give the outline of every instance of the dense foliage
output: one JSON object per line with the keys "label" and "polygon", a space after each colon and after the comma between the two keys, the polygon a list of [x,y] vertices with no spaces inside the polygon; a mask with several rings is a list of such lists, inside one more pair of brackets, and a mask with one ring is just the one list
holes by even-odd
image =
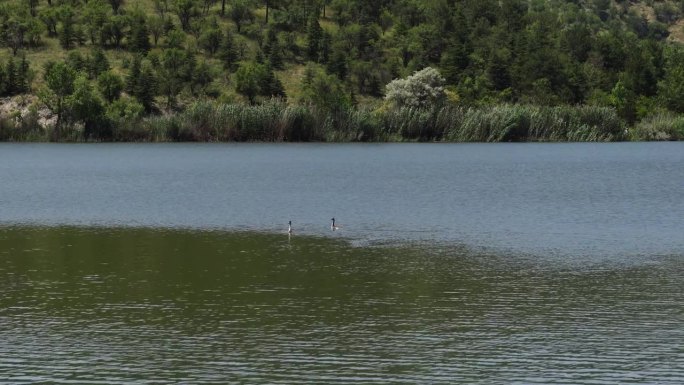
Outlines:
{"label": "dense foliage", "polygon": [[[268,104],[315,112],[319,125],[339,126],[341,117],[373,111],[374,116],[405,118],[408,110],[417,115],[454,114],[454,109],[492,114],[526,111],[557,111],[543,106],[573,109],[580,116],[586,105],[604,112],[613,109],[624,126],[670,133],[663,137],[649,131],[638,138],[676,138],[680,128],[664,127],[667,121],[682,127],[677,114],[684,113],[684,52],[677,39],[684,32],[680,18],[684,9],[684,1],[564,0],[140,0],[8,0],[0,3],[0,68],[0,96],[34,94],[56,117],[51,135],[54,140],[75,138],[66,135],[77,127],[81,139],[107,140],[136,122],[182,119],[198,100],[212,100],[212,106],[242,104],[241,111],[252,111],[250,105]],[[521,134],[477,138],[484,140],[552,140],[590,139],[594,137],[556,134],[539,137],[526,131]],[[472,140],[454,132],[425,127],[434,136],[399,134],[400,139],[426,139]],[[191,140],[236,140],[265,139],[232,134],[222,136],[190,135]],[[274,139],[335,139],[329,135],[277,134]],[[593,139],[625,139],[622,129],[610,129]],[[381,140],[382,135],[354,134],[346,139],[373,138]],[[519,115],[500,118],[518,119]]]}

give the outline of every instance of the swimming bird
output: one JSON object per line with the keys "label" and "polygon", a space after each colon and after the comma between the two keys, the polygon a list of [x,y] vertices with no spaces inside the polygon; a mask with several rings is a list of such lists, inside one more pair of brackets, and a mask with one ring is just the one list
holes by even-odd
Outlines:
{"label": "swimming bird", "polygon": [[288,234],[292,234],[293,233],[292,226],[292,221],[289,221],[288,224]]}
{"label": "swimming bird", "polygon": [[335,222],[335,218],[333,218],[335,217],[331,218],[332,223],[331,224],[331,230],[334,231],[340,228],[340,226],[337,226]]}

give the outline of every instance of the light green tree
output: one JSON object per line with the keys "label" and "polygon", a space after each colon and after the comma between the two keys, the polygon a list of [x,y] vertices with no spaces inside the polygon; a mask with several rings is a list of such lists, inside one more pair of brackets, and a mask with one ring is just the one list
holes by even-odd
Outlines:
{"label": "light green tree", "polygon": [[65,114],[68,110],[68,97],[72,95],[74,91],[74,84],[77,74],[75,70],[62,61],[55,63],[49,63],[46,67],[44,78],[46,87],[42,88],[39,94],[41,100],[56,116],[56,121],[53,132],[52,140],[59,141],[61,137],[61,129],[65,119]]}
{"label": "light green tree", "polygon": [[446,96],[444,85],[446,81],[437,70],[431,67],[427,67],[404,79],[397,79],[387,84],[386,91],[385,100],[391,104],[397,107],[427,108],[436,105],[444,100]]}

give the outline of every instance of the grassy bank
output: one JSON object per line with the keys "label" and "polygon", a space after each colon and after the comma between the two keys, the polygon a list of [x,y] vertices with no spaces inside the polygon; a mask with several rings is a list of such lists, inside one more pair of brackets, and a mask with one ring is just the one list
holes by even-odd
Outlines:
{"label": "grassy bank", "polygon": [[[335,142],[368,141],[386,142],[399,141],[495,142],[540,141],[615,141],[631,139],[664,139],[653,132],[664,129],[670,122],[665,117],[641,124],[636,131],[637,135],[627,136],[625,126],[612,108],[585,106],[568,106],[550,107],[523,105],[499,105],[474,108],[450,106],[426,110],[407,108],[370,110],[362,107],[335,111],[322,110],[306,105],[290,105],[276,99],[259,105],[225,104],[210,102],[198,102],[175,114],[102,122],[96,127],[85,128],[75,124],[62,131],[61,141],[142,141],[157,142],[188,141],[207,142],[230,141],[300,142],[313,141]],[[39,126],[35,111],[0,119],[0,141],[49,141],[52,129]],[[669,118],[680,126],[668,138],[681,138],[684,119]]]}

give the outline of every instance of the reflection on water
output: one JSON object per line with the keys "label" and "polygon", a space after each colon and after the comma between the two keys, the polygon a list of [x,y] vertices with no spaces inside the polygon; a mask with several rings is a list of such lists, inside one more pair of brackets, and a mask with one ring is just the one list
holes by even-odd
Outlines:
{"label": "reflection on water", "polygon": [[298,234],[329,235],[330,218],[336,217],[344,227],[340,235],[363,244],[390,243],[427,243],[462,244],[472,248],[543,255],[617,258],[670,253],[684,254],[682,182],[684,178],[684,143],[528,144],[344,144],[238,144],[100,144],[94,145],[0,144],[0,225],[57,225],[174,228],[269,231],[284,231],[291,219]]}
{"label": "reflection on water", "polygon": [[542,258],[503,254],[479,254],[452,247],[417,248],[355,247],[344,241],[285,234],[235,233],[128,229],[34,228],[0,227],[0,383],[129,383],[145,381],[163,383],[343,383],[347,382],[380,383],[646,383],[681,384],[684,380],[684,310],[684,260],[678,255],[566,265]]}

